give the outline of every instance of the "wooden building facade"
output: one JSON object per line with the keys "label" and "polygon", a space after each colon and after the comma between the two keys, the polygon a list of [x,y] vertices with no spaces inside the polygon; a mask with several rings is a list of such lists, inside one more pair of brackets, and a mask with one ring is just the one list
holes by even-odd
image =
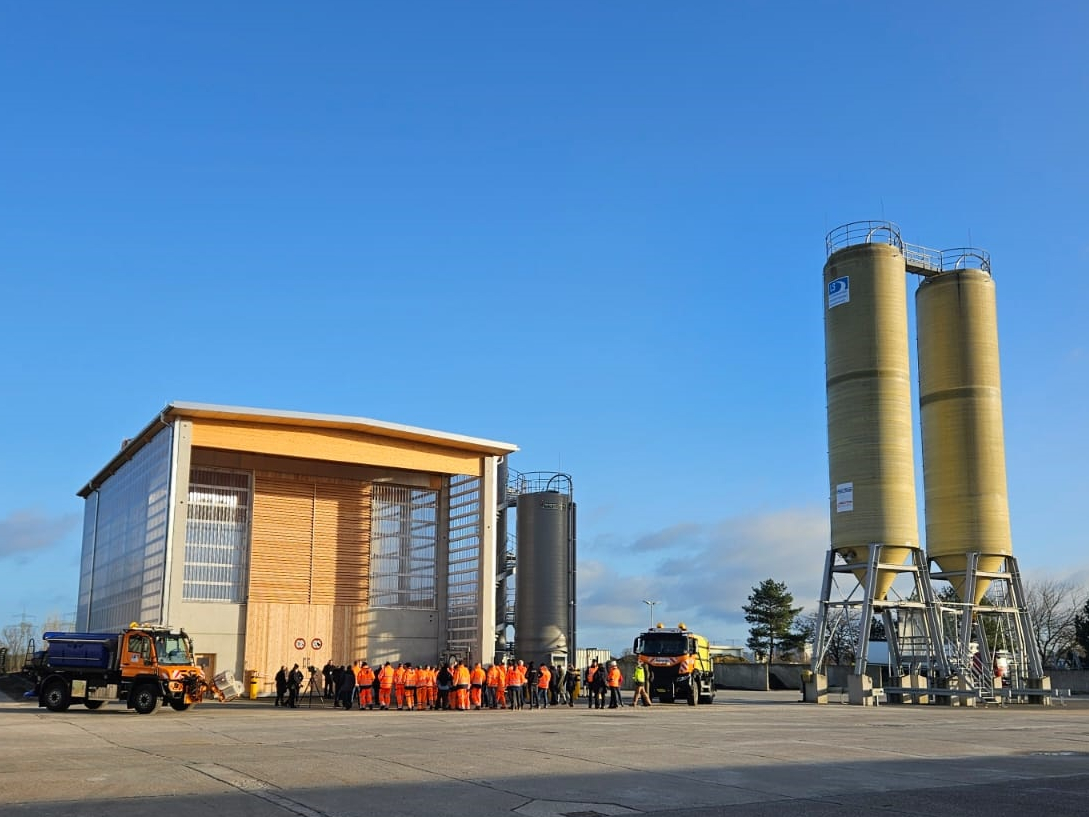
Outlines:
{"label": "wooden building facade", "polygon": [[503,488],[497,483],[501,462],[518,448],[509,444],[365,419],[179,402],[170,404],[78,493],[86,500],[77,626],[89,630],[111,630],[137,620],[184,627],[209,671],[256,672],[266,693],[278,667],[406,660],[428,664],[450,654],[489,662],[495,648],[497,551],[495,522]]}

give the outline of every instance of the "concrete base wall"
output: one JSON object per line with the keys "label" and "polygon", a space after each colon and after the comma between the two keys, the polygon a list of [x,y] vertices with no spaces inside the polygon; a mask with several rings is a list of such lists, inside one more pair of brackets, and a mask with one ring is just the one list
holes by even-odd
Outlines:
{"label": "concrete base wall", "polygon": [[[762,691],[773,689],[802,689],[802,672],[809,670],[808,665],[795,664],[729,663],[715,665],[715,685],[720,689],[736,689]],[[1046,675],[1050,677],[1050,688],[1054,690],[1069,690],[1074,695],[1089,695],[1089,670],[1053,670],[1046,670]],[[854,666],[829,666],[826,675],[828,689],[835,692],[848,689]],[[882,687],[889,684],[881,665],[872,665],[866,668],[872,687]],[[909,676],[902,678],[902,686],[910,686]],[[922,685],[925,689],[925,677]]]}
{"label": "concrete base wall", "polygon": [[1054,690],[1069,690],[1074,694],[1089,694],[1089,670],[1045,670],[1045,675],[1051,678],[1050,688]]}

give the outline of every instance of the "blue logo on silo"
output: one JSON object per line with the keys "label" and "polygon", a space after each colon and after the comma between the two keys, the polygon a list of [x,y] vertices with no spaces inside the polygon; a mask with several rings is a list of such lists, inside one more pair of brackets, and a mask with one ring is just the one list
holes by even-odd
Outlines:
{"label": "blue logo on silo", "polygon": [[849,277],[844,277],[835,279],[828,284],[827,289],[828,309],[848,302],[850,298],[849,289]]}

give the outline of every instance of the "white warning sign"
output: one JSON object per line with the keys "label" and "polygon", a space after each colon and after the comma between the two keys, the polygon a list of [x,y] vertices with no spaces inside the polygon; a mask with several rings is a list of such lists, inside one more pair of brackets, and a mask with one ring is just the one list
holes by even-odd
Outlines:
{"label": "white warning sign", "polygon": [[853,511],[853,482],[841,483],[836,486],[836,513]]}
{"label": "white warning sign", "polygon": [[831,281],[827,286],[827,305],[829,309],[849,302],[850,298],[849,287],[849,277],[845,276]]}

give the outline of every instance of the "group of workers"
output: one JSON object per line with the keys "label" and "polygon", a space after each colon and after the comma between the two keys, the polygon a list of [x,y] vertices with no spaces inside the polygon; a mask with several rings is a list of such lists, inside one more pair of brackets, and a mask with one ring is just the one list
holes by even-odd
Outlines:
{"label": "group of workers", "polygon": [[[595,658],[582,676],[575,667],[509,660],[485,666],[478,662],[471,667],[461,660],[441,664],[417,666],[410,662],[387,662],[372,667],[364,660],[350,666],[336,666],[329,661],[320,671],[310,666],[312,688],[320,690],[338,706],[348,710],[422,710],[541,709],[564,704],[573,707],[582,687],[588,689],[589,708],[605,708],[605,693],[610,693],[608,708],[622,708],[621,691],[623,677],[615,661],[599,664]],[[282,667],[277,677],[277,706],[294,705],[298,695],[298,681],[289,688],[280,681],[283,676],[293,680],[301,675],[296,666],[291,672]],[[631,706],[641,699],[646,706],[651,705],[645,686],[645,668],[637,666],[634,679],[635,687]]]}

